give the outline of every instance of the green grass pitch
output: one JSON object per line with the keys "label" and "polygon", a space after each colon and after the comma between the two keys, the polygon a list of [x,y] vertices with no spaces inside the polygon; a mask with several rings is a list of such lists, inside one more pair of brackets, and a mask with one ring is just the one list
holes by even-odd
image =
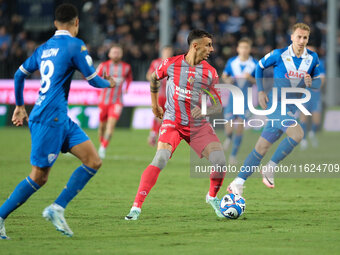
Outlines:
{"label": "green grass pitch", "polygon": [[[218,219],[210,206],[205,203],[205,197],[209,184],[208,178],[190,178],[190,149],[183,141],[160,176],[156,185],[145,202],[140,220],[133,222],[124,221],[124,217],[128,212],[134,199],[142,171],[151,162],[155,149],[146,145],[147,131],[117,129],[101,169],[85,188],[69,205],[66,211],[66,217],[70,226],[75,234],[73,238],[64,237],[41,217],[42,210],[54,201],[66,183],[73,170],[81,164],[72,156],[60,155],[51,172],[48,183],[21,207],[8,217],[6,224],[7,234],[13,239],[9,241],[0,241],[0,254],[189,254],[340,254],[340,178],[276,178],[276,189],[268,190],[262,183],[260,178],[252,178],[247,181],[244,196],[246,200],[246,212],[239,220]],[[30,136],[27,128],[1,128],[0,133],[0,205],[15,187],[30,171]],[[320,133],[320,147],[302,152],[298,148],[285,160],[283,164],[326,163],[339,163],[339,147],[340,135],[336,133]],[[239,156],[242,161],[251,150],[259,134],[249,131],[245,135]],[[228,174],[219,196],[223,196],[231,178]],[[96,132],[89,130],[87,132],[97,146]],[[264,163],[270,158],[266,157]]]}

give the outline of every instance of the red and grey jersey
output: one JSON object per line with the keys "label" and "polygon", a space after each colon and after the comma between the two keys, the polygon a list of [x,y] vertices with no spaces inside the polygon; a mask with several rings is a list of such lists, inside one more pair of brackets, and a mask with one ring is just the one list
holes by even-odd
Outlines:
{"label": "red and grey jersey", "polygon": [[[163,61],[156,71],[158,79],[168,77],[166,89],[166,97],[167,99],[165,105],[166,110],[163,119],[166,119],[174,121],[179,124],[186,126],[190,125],[192,120],[191,117],[191,110],[195,107],[200,106],[201,97],[203,90],[210,90],[215,91],[214,86],[218,81],[218,75],[216,71],[208,62],[204,61],[195,66],[190,66],[185,60],[185,55],[179,55],[167,59]],[[197,122],[202,122],[202,119]]]}
{"label": "red and grey jersey", "polygon": [[[159,67],[163,60],[162,58],[159,58],[152,61],[148,70],[148,73],[153,73]],[[160,81],[159,97],[165,97],[166,95],[166,85],[167,79],[165,78]]]}
{"label": "red and grey jersey", "polygon": [[118,103],[122,103],[122,92],[124,81],[126,82],[126,88],[127,90],[132,80],[132,73],[130,65],[122,61],[118,63],[114,63],[110,60],[102,63],[98,66],[97,71],[98,75],[102,76],[106,73],[108,75],[113,76],[116,83],[116,86],[113,88],[106,88],[102,90],[100,97],[99,104],[104,105],[108,105]]}

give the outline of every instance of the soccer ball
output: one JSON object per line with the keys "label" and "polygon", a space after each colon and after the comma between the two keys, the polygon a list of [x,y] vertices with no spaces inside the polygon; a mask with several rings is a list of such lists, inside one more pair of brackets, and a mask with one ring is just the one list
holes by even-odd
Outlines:
{"label": "soccer ball", "polygon": [[227,194],[221,199],[220,204],[220,209],[222,214],[227,218],[232,219],[236,219],[241,216],[244,212],[246,207],[244,198],[238,195],[232,194]]}

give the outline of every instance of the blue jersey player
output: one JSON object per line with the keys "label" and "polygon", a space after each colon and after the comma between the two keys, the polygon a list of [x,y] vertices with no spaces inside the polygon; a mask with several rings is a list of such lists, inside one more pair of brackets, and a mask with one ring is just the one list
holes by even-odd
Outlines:
{"label": "blue jersey player", "polygon": [[27,59],[20,67],[15,74],[15,85],[16,107],[12,119],[13,124],[17,126],[23,125],[24,120],[28,120],[23,98],[24,79],[39,68],[41,76],[41,86],[38,98],[30,115],[29,122],[32,143],[31,154],[32,171],[24,180],[17,185],[13,192],[0,208],[0,239],[8,239],[5,230],[4,221],[11,212],[21,205],[35,192],[46,183],[51,168],[58,156],[59,152],[70,152],[84,163],[74,171],[67,184],[53,204],[43,210],[43,217],[51,221],[57,230],[68,236],[72,236],[73,232],[68,226],[64,217],[64,210],[67,205],[95,174],[102,164],[94,146],[87,136],[67,115],[67,100],[72,76],[75,70],[79,70],[86,78],[91,85],[99,88],[114,87],[115,83],[112,77],[104,77],[108,80],[98,77],[92,63],[92,59],[88,54],[85,44],[82,40],[75,38],[78,32],[79,22],[77,9],[73,5],[63,4],[56,9],[55,18],[55,25],[57,29],[54,36],[35,50],[32,56]]}
{"label": "blue jersey player", "polygon": [[[252,84],[255,84],[255,70],[257,62],[251,55],[250,57],[252,42],[249,38],[241,38],[238,42],[237,51],[238,55],[229,59],[222,74],[222,78],[225,83],[230,83],[234,84],[239,87],[242,91],[245,98],[247,98],[248,87],[252,86]],[[245,119],[249,112],[246,103],[244,106],[245,115],[233,115],[233,98],[231,93],[226,107],[224,109],[224,119],[228,121],[225,127],[226,139],[223,144],[224,150],[227,150],[231,141],[232,141],[232,148],[231,153],[229,157],[229,164],[236,164],[237,162],[236,157],[240,146],[242,141],[243,135],[244,125],[241,124]],[[240,124],[232,124],[234,122]],[[234,130],[235,130],[235,134],[233,135]]]}
{"label": "blue jersey player", "polygon": [[[321,84],[319,76],[320,74],[318,66],[319,60],[316,53],[306,49],[310,32],[310,27],[302,23],[298,23],[293,26],[291,38],[292,44],[288,47],[281,49],[274,50],[259,61],[256,70],[256,80],[258,87],[258,96],[260,106],[264,109],[272,105],[273,97],[271,93],[268,96],[263,90],[263,70],[273,65],[274,71],[274,86],[278,91],[278,103],[275,111],[266,117],[274,121],[268,121],[252,152],[248,156],[245,160],[240,172],[236,178],[232,181],[228,187],[228,191],[237,194],[242,195],[244,182],[260,164],[262,159],[273,143],[279,139],[284,132],[287,135],[280,143],[277,148],[268,164],[262,170],[263,182],[267,187],[274,188],[274,170],[277,164],[285,158],[303,138],[303,131],[300,125],[296,121],[294,115],[297,109],[296,105],[292,104],[287,104],[286,115],[281,115],[281,90],[285,87],[297,87],[304,88],[306,87],[319,88]],[[287,98],[296,99],[301,98],[302,93],[288,93]]]}
{"label": "blue jersey player", "polygon": [[[311,94],[311,98],[309,102],[305,103],[304,105],[308,111],[312,113],[311,119],[312,121],[308,135],[310,140],[313,147],[318,147],[318,140],[316,136],[316,132],[319,131],[321,122],[322,105],[321,90],[325,83],[325,70],[324,63],[320,58],[320,64],[319,66],[321,82],[321,89],[316,89],[308,88]],[[308,146],[308,142],[306,138],[307,133],[308,129],[307,128],[308,116],[307,116],[301,112],[300,115],[300,124],[304,131],[304,137],[300,144],[301,150],[305,150]],[[312,51],[316,52],[316,48],[312,46],[308,46],[307,48]]]}

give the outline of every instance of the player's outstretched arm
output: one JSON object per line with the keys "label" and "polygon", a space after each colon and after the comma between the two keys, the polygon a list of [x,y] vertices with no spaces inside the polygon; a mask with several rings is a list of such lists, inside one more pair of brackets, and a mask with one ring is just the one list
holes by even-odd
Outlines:
{"label": "player's outstretched arm", "polygon": [[109,81],[110,85],[109,87],[112,88],[116,86],[116,83],[113,77],[106,74],[108,73],[105,72],[103,77],[104,77],[105,80]]}
{"label": "player's outstretched arm", "polygon": [[89,55],[85,45],[81,40],[77,40],[72,46],[72,50],[74,55],[73,54],[72,60],[77,69],[82,73],[90,85],[97,88],[103,88],[114,87],[116,84],[113,78],[108,76],[104,75],[104,79],[99,76],[96,71],[93,65],[93,62],[91,56]]}
{"label": "player's outstretched arm", "polygon": [[162,119],[164,113],[162,107],[161,108],[158,104],[158,92],[160,87],[160,83],[155,72],[154,71],[151,75],[150,87],[151,97],[152,110],[156,118]]}
{"label": "player's outstretched arm", "polygon": [[114,77],[104,75],[104,79],[98,76],[96,72],[95,72],[90,76],[85,78],[87,79],[89,84],[94,87],[99,88],[111,88],[115,87],[116,84],[113,78]]}

